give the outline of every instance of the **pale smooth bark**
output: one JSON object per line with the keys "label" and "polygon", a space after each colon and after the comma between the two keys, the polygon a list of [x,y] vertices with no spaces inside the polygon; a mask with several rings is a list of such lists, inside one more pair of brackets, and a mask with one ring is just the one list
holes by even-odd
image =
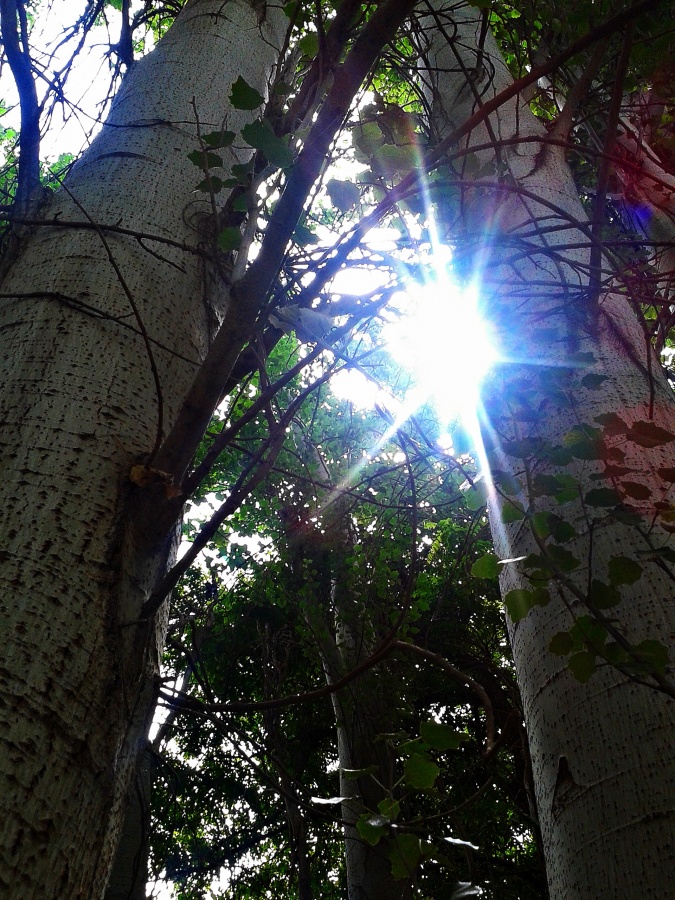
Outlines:
{"label": "pale smooth bark", "polygon": [[[457,205],[446,210],[453,234],[463,227],[473,242],[473,254],[460,245],[467,267],[479,279],[507,358],[517,363],[490,380],[486,400],[499,468],[522,476],[523,462],[499,452],[500,439],[538,435],[556,446],[577,421],[596,426],[595,415],[617,412],[628,424],[649,419],[651,398],[654,423],[675,433],[675,402],[656,360],[650,359],[640,327],[621,289],[603,291],[596,307],[589,295],[589,225],[562,150],[534,141],[475,151],[467,160],[462,180],[483,186],[465,188]],[[566,669],[566,660],[548,652],[552,636],[571,627],[572,615],[588,612],[568,590],[552,591],[553,600],[509,628],[531,750],[538,809],[552,900],[662,898],[673,894],[675,851],[672,839],[675,778],[672,747],[674,700],[605,666],[582,685]],[[511,85],[512,79],[489,32],[480,53],[481,12],[447,6],[447,14],[423,20],[429,45],[427,78],[438,131],[442,136],[465,121],[483,103]],[[646,556],[639,558],[645,572],[635,584],[621,587],[623,602],[608,612],[621,633],[632,643],[655,638],[668,646],[672,658],[675,627],[672,577]],[[569,504],[559,508],[551,501],[554,510],[575,526],[580,536],[565,546],[583,563],[570,579],[583,592],[592,576],[606,581],[609,558],[649,549],[634,526],[601,520],[605,511]],[[656,547],[670,538],[654,516],[654,500],[668,497],[668,485],[657,477],[656,469],[674,465],[673,443],[648,450],[627,441],[625,465],[636,470],[629,480],[648,486],[653,495],[644,501],[627,498],[644,516],[644,527]],[[575,388],[575,410],[535,394],[537,372],[548,366],[573,366],[577,352],[593,353],[592,371],[607,378],[599,390]],[[477,126],[463,143],[469,148],[519,137],[545,140],[546,132],[521,99],[514,98],[489,117],[490,127]],[[527,523],[500,524],[501,499],[493,497],[490,508],[497,555],[508,559],[539,551]],[[520,420],[517,434],[510,413],[518,404],[512,392],[517,378],[532,386],[535,421]],[[563,470],[540,464],[538,471],[572,473],[585,491],[600,485],[589,478],[602,467],[595,461],[580,461]],[[532,587],[516,563],[503,567],[502,590]],[[537,499],[537,509],[547,509],[546,497]],[[520,497],[526,508],[531,501],[525,490]]]}
{"label": "pale smooth bark", "polygon": [[[92,229],[71,230],[56,226],[34,228],[0,286],[0,440],[3,465],[0,498],[3,546],[0,552],[1,689],[0,738],[0,893],[7,898],[94,898],[102,896],[123,813],[127,791],[152,711],[162,627],[130,628],[156,579],[174,554],[173,534],[160,545],[147,546],[125,519],[131,463],[151,452],[158,428],[158,397],[143,339],[121,325],[147,328],[161,388],[164,431],[170,427],[222,316],[222,289],[193,251],[109,233],[104,238],[119,270],[115,271],[101,235]],[[203,176],[186,156],[199,147],[196,118],[203,133],[223,127],[236,131],[256,115],[229,108],[229,87],[240,75],[265,95],[288,21],[277,8],[262,21],[260,4],[241,0],[191,0],[153,53],[138,62],[123,83],[105,126],[43,214],[44,220],[91,221],[163,236],[197,250],[209,204],[193,189]],[[251,150],[224,150],[226,163],[244,160]]]}

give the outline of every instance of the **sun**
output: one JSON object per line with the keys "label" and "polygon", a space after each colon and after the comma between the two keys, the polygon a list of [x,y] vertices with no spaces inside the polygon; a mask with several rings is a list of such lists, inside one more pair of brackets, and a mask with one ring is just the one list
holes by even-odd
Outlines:
{"label": "sun", "polygon": [[480,385],[499,359],[490,326],[481,313],[479,305],[479,291],[475,285],[460,287],[448,277],[441,273],[431,281],[408,289],[394,298],[394,305],[402,314],[385,326],[383,337],[392,356],[411,376],[413,384],[405,405],[421,406],[426,403],[433,405],[442,428],[447,428],[458,420],[469,430],[473,430],[480,398]]}

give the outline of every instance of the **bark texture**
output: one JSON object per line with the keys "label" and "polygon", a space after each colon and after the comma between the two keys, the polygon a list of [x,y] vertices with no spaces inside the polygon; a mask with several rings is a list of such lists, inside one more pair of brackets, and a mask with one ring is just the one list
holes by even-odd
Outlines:
{"label": "bark texture", "polygon": [[[449,230],[473,240],[473,252],[462,263],[480,281],[509,365],[493,378],[486,397],[488,440],[499,468],[522,479],[524,462],[503,452],[505,442],[537,437],[559,446],[568,430],[580,422],[597,427],[595,416],[615,412],[629,425],[648,420],[675,433],[675,402],[656,360],[651,358],[640,327],[618,282],[593,298],[589,280],[590,228],[562,150],[544,144],[547,133],[520,98],[513,98],[464,140],[466,150],[497,142],[499,149],[476,149],[455,164],[464,183],[457,205],[447,207]],[[583,685],[569,674],[565,659],[548,651],[550,639],[586,611],[572,592],[562,588],[547,606],[536,608],[509,629],[531,749],[538,810],[552,900],[662,898],[672,894],[675,852],[672,840],[675,799],[675,768],[672,762],[673,700],[605,665]],[[554,509],[575,527],[579,536],[564,546],[582,562],[569,581],[583,593],[593,577],[607,581],[608,561],[618,555],[640,560],[644,574],[632,585],[621,586],[622,602],[608,614],[631,643],[654,638],[669,646],[672,661],[675,626],[672,577],[649,558],[649,546],[665,545],[670,535],[660,524],[654,502],[668,499],[669,485],[656,475],[657,468],[673,466],[673,443],[649,449],[616,436],[608,441],[623,450],[630,480],[650,490],[642,501],[624,492],[620,478],[612,484],[642,516],[642,529],[606,517],[606,511],[577,502],[560,507],[551,499],[522,492],[519,499],[536,510]],[[428,51],[428,88],[441,137],[513,82],[489,32],[480,51],[481,13],[472,8],[460,10],[436,4],[437,16],[424,19]],[[576,386],[572,407],[536,393],[538,374],[552,367],[573,367],[579,352],[593,355],[592,372],[606,377],[599,390]],[[526,522],[501,525],[502,499],[492,496],[491,520],[498,556],[511,559],[540,551]],[[585,492],[609,482],[590,479],[603,468],[598,460],[580,460],[561,470],[540,462],[539,474],[571,473]],[[532,588],[517,564],[505,565],[501,589]],[[535,415],[527,417],[519,397],[529,393]]]}
{"label": "bark texture", "polygon": [[[170,427],[221,317],[223,300],[195,252],[107,233],[105,243],[95,229],[34,228],[0,287],[0,444],[4,470],[1,484],[0,619],[2,626],[0,673],[0,859],[0,893],[9,898],[93,898],[102,896],[136,759],[143,745],[152,708],[161,629],[129,627],[174,550],[173,534],[149,547],[125,520],[131,462],[150,452],[157,434],[159,402],[148,353],[138,332],[140,318],[150,337],[161,393],[164,429]],[[196,117],[203,133],[225,126],[235,132],[255,115],[229,108],[229,88],[240,74],[264,95],[287,22],[279,9],[261,24],[258,5],[238,0],[191,0],[153,53],[138,62],[123,83],[104,128],[43,214],[45,221],[94,221],[163,236],[197,250],[207,205],[193,189],[202,176],[186,156],[198,147]],[[231,151],[230,162],[241,161],[248,151]]]}

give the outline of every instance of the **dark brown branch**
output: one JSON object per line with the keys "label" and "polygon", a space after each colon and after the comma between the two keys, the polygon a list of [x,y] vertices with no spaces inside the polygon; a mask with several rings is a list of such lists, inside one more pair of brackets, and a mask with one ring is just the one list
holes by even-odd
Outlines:
{"label": "dark brown branch", "polygon": [[483,752],[484,756],[490,753],[496,742],[494,713],[491,701],[483,686],[454,666],[446,659],[439,654],[411,643],[399,640],[393,640],[391,649],[399,649],[414,654],[430,661],[441,668],[455,680],[463,684],[473,692],[480,702],[485,711],[486,719],[486,740]]}
{"label": "dark brown branch", "polygon": [[232,289],[229,310],[172,429],[154,461],[158,468],[173,475],[176,482],[180,482],[194,452],[196,442],[204,432],[221,394],[223,384],[229,375],[243,345],[250,337],[256,318],[279,272],[288,243],[303,212],[306,199],[324,164],[331,144],[347,114],[356,93],[373,66],[383,46],[394,37],[396,30],[413,8],[415,0],[387,0],[377,9],[363,29],[344,63],[337,69],[333,84],[303,149],[289,174],[285,188],[269,223],[260,253],[245,275]]}
{"label": "dark brown branch", "polygon": [[16,207],[22,213],[30,210],[31,202],[40,184],[39,148],[40,144],[39,117],[39,107],[27,39],[27,27],[25,10],[21,0],[0,0],[0,25],[6,56],[18,90],[21,114],[21,129],[20,134],[18,184],[16,196]]}
{"label": "dark brown branch", "polygon": [[85,221],[73,220],[64,220],[59,217],[44,219],[28,218],[11,214],[12,207],[0,208],[0,215],[7,215],[13,224],[37,227],[51,227],[81,230],[92,230],[129,236],[135,238],[140,244],[144,241],[153,241],[173,247],[190,254],[210,259],[212,255],[208,251],[157,235],[130,229],[115,225],[96,223],[90,220]]}

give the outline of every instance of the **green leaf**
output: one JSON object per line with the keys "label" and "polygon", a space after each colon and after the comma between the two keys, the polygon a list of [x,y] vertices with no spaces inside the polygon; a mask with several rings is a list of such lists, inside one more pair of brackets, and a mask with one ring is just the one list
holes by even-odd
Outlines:
{"label": "green leaf", "polygon": [[559,483],[560,487],[554,495],[554,498],[559,505],[578,499],[580,493],[579,484],[570,474],[562,474],[555,477]]}
{"label": "green leaf", "polygon": [[223,180],[216,176],[211,176],[204,179],[196,186],[195,190],[206,192],[212,192],[216,194],[220,192],[226,184]]}
{"label": "green leaf", "polygon": [[555,655],[560,656],[565,656],[569,654],[575,649],[576,645],[569,632],[558,632],[551,640],[549,644],[549,651]]}
{"label": "green leaf", "polygon": [[313,59],[317,54],[319,49],[319,38],[317,32],[310,32],[305,35],[297,42],[297,46],[304,55]]}
{"label": "green leaf", "polygon": [[634,584],[642,576],[643,569],[637,562],[630,558],[623,556],[620,556],[611,558],[608,565],[609,579],[611,585]]}
{"label": "green leaf", "polygon": [[372,155],[373,162],[389,176],[397,174],[406,174],[418,166],[419,162],[419,151],[415,145],[400,146],[393,144],[385,144],[380,147],[376,148]]}
{"label": "green leaf", "polygon": [[624,666],[630,658],[625,649],[615,642],[610,642],[605,646],[603,654],[606,659],[611,665],[618,666]]}
{"label": "green leaf", "polygon": [[603,428],[605,435],[610,436],[615,436],[621,434],[625,434],[628,430],[628,425],[622,418],[615,413],[606,413],[594,417],[594,421],[600,424]]}
{"label": "green leaf", "polygon": [[553,544],[547,547],[547,551],[550,558],[562,572],[570,572],[576,570],[581,564],[579,560],[571,553],[566,548]]}
{"label": "green leaf", "polygon": [[643,484],[629,481],[621,481],[620,486],[623,493],[635,500],[647,500],[652,496],[652,492],[650,488]]}
{"label": "green leaf", "polygon": [[264,102],[264,98],[256,89],[251,87],[240,75],[237,80],[232,86],[229,100],[231,104],[235,109],[244,110],[253,110],[261,106]]}
{"label": "green leaf", "polygon": [[245,192],[239,194],[232,203],[232,210],[239,212],[247,212],[248,210],[249,198]]}
{"label": "green leaf", "polygon": [[596,608],[602,610],[612,608],[620,603],[622,599],[621,595],[615,587],[604,583],[597,579],[593,579],[590,588],[588,598],[590,604]]}
{"label": "green leaf", "polygon": [[508,473],[496,471],[492,473],[494,483],[498,486],[502,493],[506,494],[508,496],[514,496],[518,494],[522,488],[522,486],[520,482]]}
{"label": "green leaf", "polygon": [[276,136],[268,124],[260,120],[256,121],[245,126],[241,131],[242,136],[249,145],[262,152],[270,163],[280,168],[286,168],[292,165],[294,156],[292,152],[281,139]]}
{"label": "green leaf", "polygon": [[498,578],[500,571],[497,556],[492,553],[488,553],[476,561],[471,568],[471,574],[478,578],[494,579]]}
{"label": "green leaf", "polygon": [[409,878],[413,875],[422,855],[422,850],[420,838],[413,834],[403,833],[398,833],[388,848],[388,855],[392,865],[392,875],[395,880]]}
{"label": "green leaf", "polygon": [[430,759],[421,753],[416,753],[407,758],[404,764],[404,770],[405,780],[408,785],[413,788],[424,790],[433,788],[434,783],[440,772],[439,767]]}
{"label": "green leaf", "polygon": [[523,520],[525,516],[525,511],[520,501],[508,500],[504,502],[501,511],[501,521],[505,524],[510,524]]}
{"label": "green leaf", "polygon": [[550,447],[542,452],[541,456],[557,466],[563,467],[569,465],[573,458],[571,453],[567,450],[561,447]]}
{"label": "green leaf", "polygon": [[664,559],[672,564],[675,563],[675,549],[665,546],[659,548],[636,551],[640,554],[649,557],[658,557]]}
{"label": "green leaf", "polygon": [[234,164],[231,170],[233,176],[237,179],[237,183],[239,183],[247,185],[249,181],[249,177],[253,170],[253,159],[248,162],[243,164]]}
{"label": "green leaf", "polygon": [[371,813],[364,813],[359,818],[356,823],[357,830],[362,838],[371,846],[375,846],[380,840],[388,832],[390,824],[390,820],[387,816],[381,815],[375,815]]}
{"label": "green leaf", "polygon": [[620,497],[614,489],[608,488],[595,488],[588,492],[584,498],[585,503],[591,506],[598,507],[610,507],[617,506],[620,502]]}
{"label": "green leaf", "polygon": [[242,236],[238,227],[226,227],[218,234],[217,241],[217,246],[224,252],[230,252],[239,248],[241,244]]}
{"label": "green leaf", "polygon": [[464,503],[469,510],[477,511],[487,504],[487,485],[482,481],[474,483],[471,488],[464,493]]}
{"label": "green leaf", "polygon": [[302,247],[318,243],[318,236],[313,232],[303,223],[299,221],[293,233],[293,239],[298,246]]}
{"label": "green leaf", "polygon": [[326,189],[332,203],[340,212],[345,213],[354,207],[360,201],[360,192],[358,187],[354,182],[332,179],[326,184]]}
{"label": "green leaf", "polygon": [[[645,665],[642,671],[654,671],[665,675],[668,663],[668,651],[667,647],[657,640],[652,640],[648,639],[633,647],[633,652],[639,657],[639,661]],[[634,662],[631,667],[638,669]]]}
{"label": "green leaf", "polygon": [[231,145],[236,136],[235,132],[229,131],[216,131],[208,134],[202,135],[202,140],[206,145],[212,149],[216,149],[225,148]]}
{"label": "green leaf", "polygon": [[466,735],[457,731],[452,727],[448,725],[430,720],[428,721],[423,721],[420,726],[420,734],[423,740],[434,749],[442,751],[453,749],[458,749],[462,741],[466,739]]}
{"label": "green leaf", "polygon": [[590,460],[594,460],[603,458],[603,451],[604,447],[602,437],[602,433],[600,429],[593,428],[587,425],[576,426],[568,433],[563,438],[563,445],[576,459]]}
{"label": "green leaf", "polygon": [[571,524],[556,516],[551,515],[550,520],[551,535],[558,544],[563,544],[577,536],[577,531]]}
{"label": "green leaf", "polygon": [[642,421],[634,423],[627,433],[627,438],[640,446],[647,448],[654,448],[675,441],[675,434],[672,433],[650,421]]}
{"label": "green leaf", "polygon": [[581,381],[582,386],[590,390],[598,390],[604,381],[608,379],[608,376],[599,374],[589,373],[582,378]]}
{"label": "green leaf", "polygon": [[378,803],[378,811],[391,822],[395,822],[400,813],[400,804],[398,800],[389,797],[382,800]]}
{"label": "green leaf", "polygon": [[532,516],[531,523],[534,534],[540,539],[545,540],[551,535],[551,520],[553,517],[546,511],[541,511],[536,513]]}
{"label": "green leaf", "polygon": [[536,588],[532,590],[528,589],[515,589],[508,592],[504,598],[504,603],[510,617],[515,624],[526,616],[530,610],[536,606],[545,606],[551,599],[548,591],[544,588]]}
{"label": "green leaf", "polygon": [[554,496],[561,490],[561,483],[557,477],[550,475],[538,474],[534,476],[532,483],[533,487],[533,491],[535,495]]}
{"label": "green leaf", "polygon": [[570,656],[567,666],[570,671],[577,681],[581,683],[586,683],[594,673],[596,671],[595,654],[589,651],[580,651]]}
{"label": "green leaf", "polygon": [[223,160],[221,156],[217,154],[205,151],[195,150],[188,154],[187,157],[193,164],[201,168],[205,171],[223,166]]}
{"label": "green leaf", "polygon": [[543,448],[542,439],[534,438],[525,438],[520,440],[504,442],[502,444],[502,450],[509,456],[517,458],[524,459],[539,455]]}
{"label": "green leaf", "polygon": [[579,650],[585,642],[595,648],[603,646],[607,636],[604,626],[591,615],[583,615],[578,617],[570,630],[570,634],[575,642],[575,645]]}

